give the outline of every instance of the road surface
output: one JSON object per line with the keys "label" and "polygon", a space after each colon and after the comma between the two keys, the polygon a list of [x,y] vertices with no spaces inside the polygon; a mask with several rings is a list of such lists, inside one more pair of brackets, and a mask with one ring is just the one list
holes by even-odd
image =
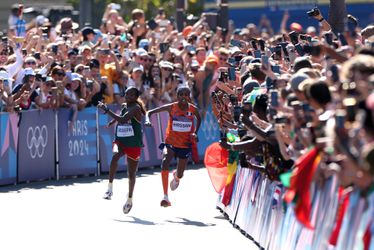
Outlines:
{"label": "road surface", "polygon": [[0,187],[1,206],[0,211],[0,244],[2,249],[74,250],[97,249],[179,249],[199,250],[204,249],[224,250],[233,249],[259,249],[256,245],[236,230],[232,226],[219,212],[216,208],[217,195],[210,183],[209,177],[204,167],[189,166],[177,190],[169,193],[172,206],[167,208],[160,207],[162,192],[160,169],[141,169],[138,173],[133,202],[133,208],[128,215],[123,214],[122,209],[127,193],[127,179],[124,173],[119,173],[114,183],[112,200],[103,200],[102,196],[106,190],[107,184],[107,176],[78,178],[68,180],[41,182],[4,187]]}

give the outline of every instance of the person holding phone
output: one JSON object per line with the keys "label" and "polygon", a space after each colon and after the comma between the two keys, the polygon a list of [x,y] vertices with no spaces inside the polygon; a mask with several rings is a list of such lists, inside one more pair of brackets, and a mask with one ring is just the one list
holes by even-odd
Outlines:
{"label": "person holding phone", "polygon": [[[177,89],[177,102],[170,103],[148,111],[146,115],[145,125],[151,126],[150,119],[151,115],[163,112],[169,112],[169,119],[166,134],[165,142],[160,145],[160,147],[163,151],[162,169],[161,173],[164,196],[160,204],[161,206],[165,207],[172,206],[168,197],[168,188],[169,168],[171,161],[174,157],[178,158],[177,169],[173,174],[173,179],[170,183],[170,188],[172,191],[176,190],[184,173],[184,171],[187,165],[189,156],[191,155],[192,142],[197,141],[197,136],[201,121],[200,115],[196,106],[191,103],[190,94],[190,89],[186,86],[182,86]],[[196,127],[195,124],[195,118],[196,120]]]}
{"label": "person holding phone", "polygon": [[136,175],[143,145],[143,134],[141,122],[142,118],[146,113],[144,106],[139,98],[140,94],[139,90],[133,87],[129,87],[125,93],[126,102],[122,104],[122,109],[120,115],[116,114],[109,109],[106,104],[99,102],[97,107],[102,110],[113,119],[109,122],[108,126],[112,126],[117,121],[115,138],[112,149],[113,153],[112,159],[110,165],[109,179],[108,188],[103,198],[110,200],[113,194],[113,181],[118,165],[118,161],[122,156],[127,155],[128,169],[128,182],[129,188],[127,200],[123,207],[123,211],[125,214],[129,213],[133,205],[133,195],[136,179]]}

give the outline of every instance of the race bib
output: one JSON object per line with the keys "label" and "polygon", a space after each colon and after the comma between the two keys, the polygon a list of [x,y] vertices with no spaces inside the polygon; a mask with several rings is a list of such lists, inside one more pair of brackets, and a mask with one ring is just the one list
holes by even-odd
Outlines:
{"label": "race bib", "polygon": [[177,121],[173,120],[172,126],[172,130],[178,132],[190,132],[192,127],[192,122],[181,121]]}
{"label": "race bib", "polygon": [[134,131],[132,125],[128,124],[124,124],[126,125],[121,125],[117,126],[117,136],[120,137],[129,137],[134,136]]}

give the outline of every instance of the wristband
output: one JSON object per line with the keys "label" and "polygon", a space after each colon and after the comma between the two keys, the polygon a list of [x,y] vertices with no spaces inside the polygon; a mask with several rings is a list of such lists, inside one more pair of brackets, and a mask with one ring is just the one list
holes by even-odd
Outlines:
{"label": "wristband", "polygon": [[317,21],[321,22],[326,19],[323,18],[323,17],[319,20]]}

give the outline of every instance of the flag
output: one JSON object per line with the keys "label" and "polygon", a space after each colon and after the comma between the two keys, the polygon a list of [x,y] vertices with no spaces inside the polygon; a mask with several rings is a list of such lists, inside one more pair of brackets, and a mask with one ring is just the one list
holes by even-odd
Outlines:
{"label": "flag", "polygon": [[204,158],[204,163],[211,181],[214,188],[217,193],[221,193],[226,184],[228,173],[227,167],[229,152],[225,149],[220,146],[217,141],[209,146],[206,150]]}
{"label": "flag", "polygon": [[313,229],[310,220],[311,209],[310,186],[316,169],[320,162],[321,158],[317,149],[313,148],[308,152],[300,157],[296,162],[294,170],[292,172],[290,183],[290,187],[287,191],[285,195],[284,200],[288,203],[294,200],[297,194],[297,199],[295,209],[295,215],[299,222],[309,229]]}

